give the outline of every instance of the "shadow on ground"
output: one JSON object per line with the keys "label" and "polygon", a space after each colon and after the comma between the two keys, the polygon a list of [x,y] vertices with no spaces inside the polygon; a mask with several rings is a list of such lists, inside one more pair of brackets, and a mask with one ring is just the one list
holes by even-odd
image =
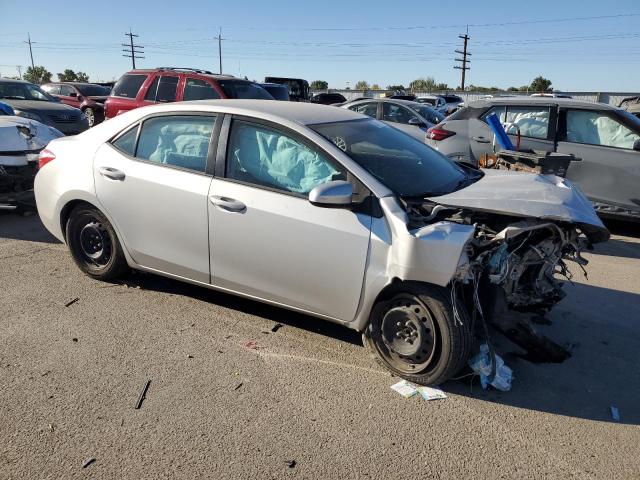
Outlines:
{"label": "shadow on ground", "polygon": [[20,240],[53,244],[61,243],[46,230],[35,213],[32,213],[26,216],[20,215],[13,213],[0,211],[0,240],[5,239]]}

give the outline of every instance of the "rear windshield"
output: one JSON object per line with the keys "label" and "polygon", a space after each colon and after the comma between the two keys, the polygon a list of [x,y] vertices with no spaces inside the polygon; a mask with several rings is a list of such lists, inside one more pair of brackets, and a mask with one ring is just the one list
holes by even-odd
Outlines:
{"label": "rear windshield", "polygon": [[262,87],[277,100],[286,101],[290,100],[290,99],[287,87],[283,85],[268,85]]}
{"label": "rear windshield", "polygon": [[456,103],[454,102],[460,103],[462,102],[462,98],[458,96],[454,95],[446,95],[442,97],[444,98],[444,100],[448,103]]}
{"label": "rear windshield", "polygon": [[75,85],[82,95],[87,96],[108,96],[110,93],[110,89],[106,87],[98,85]]}
{"label": "rear windshield", "polygon": [[130,98],[135,98],[140,88],[148,76],[144,74],[126,74],[120,78],[113,88],[111,96],[125,97]]}
{"label": "rear windshield", "polygon": [[273,100],[274,98],[263,88],[258,85],[251,82],[234,80],[218,80],[218,83],[224,92],[227,98],[234,99],[258,99]]}
{"label": "rear windshield", "polygon": [[455,190],[464,182],[466,175],[463,169],[435,150],[410,136],[384,123],[374,119],[357,120],[310,125],[311,128],[341,149],[351,158],[398,195],[410,197],[419,197],[441,195]]}

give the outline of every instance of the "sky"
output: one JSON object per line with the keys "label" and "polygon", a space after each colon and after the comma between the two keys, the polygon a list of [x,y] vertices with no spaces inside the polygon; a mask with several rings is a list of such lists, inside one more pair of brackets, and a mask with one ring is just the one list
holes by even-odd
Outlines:
{"label": "sky", "polygon": [[136,43],[144,47],[144,59],[137,60],[137,67],[176,66],[218,70],[218,32],[222,29],[223,72],[260,81],[266,76],[287,76],[328,81],[330,88],[353,87],[359,79],[385,87],[391,84],[408,85],[413,79],[430,76],[453,87],[460,84],[460,71],[453,68],[456,49],[463,47],[459,36],[468,30],[471,70],[467,72],[467,84],[506,87],[526,85],[539,74],[551,80],[556,90],[640,92],[640,63],[636,60],[640,50],[640,1],[620,0],[610,3],[593,0],[552,2],[544,0],[520,5],[517,1],[458,1],[454,3],[405,0],[400,2],[326,0],[319,2],[281,0],[253,1],[155,0],[151,2],[115,0],[65,3],[30,0],[28,10],[22,0],[0,0],[0,76],[17,76],[17,64],[24,70],[31,64],[28,45],[24,43],[31,35],[34,62],[55,74],[67,68],[86,72],[93,81],[111,81],[131,69],[131,59],[122,56],[129,29],[139,36]]}

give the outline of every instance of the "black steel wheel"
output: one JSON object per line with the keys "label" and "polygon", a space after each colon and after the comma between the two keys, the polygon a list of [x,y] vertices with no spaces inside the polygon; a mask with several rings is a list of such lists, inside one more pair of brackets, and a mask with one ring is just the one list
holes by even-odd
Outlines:
{"label": "black steel wheel", "polygon": [[71,212],[66,223],[66,240],[73,258],[81,270],[92,277],[104,280],[109,280],[124,274],[128,269],[125,257],[114,229],[102,212],[88,205],[80,205]]}
{"label": "black steel wheel", "polygon": [[457,307],[461,322],[455,320],[448,288],[414,282],[408,282],[396,293],[386,300],[378,302],[372,310],[370,322],[363,334],[363,340],[378,362],[388,369],[400,376],[416,383],[426,385],[436,385],[445,381],[455,374],[464,366],[469,355],[472,339],[469,322],[463,306]]}

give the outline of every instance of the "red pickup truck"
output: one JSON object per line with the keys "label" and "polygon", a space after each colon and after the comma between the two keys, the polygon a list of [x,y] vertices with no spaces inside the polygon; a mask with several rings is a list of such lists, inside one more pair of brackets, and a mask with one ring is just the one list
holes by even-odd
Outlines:
{"label": "red pickup truck", "polygon": [[157,103],[162,103],[178,101],[215,99],[258,99],[273,100],[272,96],[264,89],[256,83],[226,75],[219,75],[203,70],[167,67],[163,68],[133,70],[123,75],[115,85],[105,103],[105,118],[111,118],[121,113],[140,107]]}

